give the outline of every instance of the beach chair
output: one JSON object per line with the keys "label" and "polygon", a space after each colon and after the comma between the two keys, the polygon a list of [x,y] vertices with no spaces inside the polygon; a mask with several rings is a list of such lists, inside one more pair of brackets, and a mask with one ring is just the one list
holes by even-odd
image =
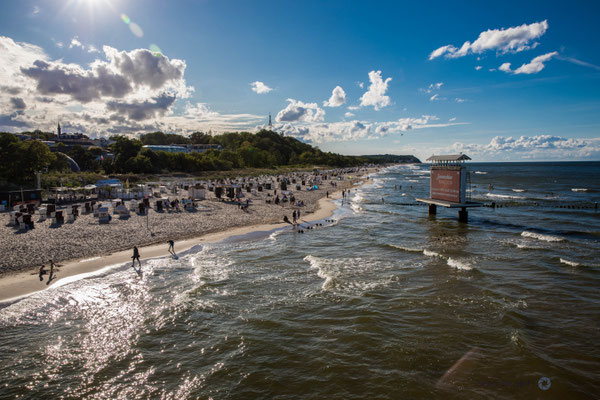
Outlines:
{"label": "beach chair", "polygon": [[46,207],[40,207],[38,210],[38,222],[42,222],[46,220],[47,215],[47,211]]}
{"label": "beach chair", "polygon": [[72,208],[68,208],[64,210],[64,213],[66,217],[67,222],[71,223],[74,222],[75,218],[74,214],[73,216],[73,212]]}
{"label": "beach chair", "polygon": [[98,220],[100,224],[107,224],[110,222],[111,218],[109,214],[109,210],[108,207],[99,207],[98,212]]}
{"label": "beach chair", "polygon": [[17,225],[20,231],[21,230],[26,230],[26,224],[25,226],[24,216],[22,215],[17,218]]}
{"label": "beach chair", "polygon": [[123,204],[122,204],[118,206],[117,205],[116,212],[119,216],[120,219],[126,219],[130,217],[130,213],[126,206]]}

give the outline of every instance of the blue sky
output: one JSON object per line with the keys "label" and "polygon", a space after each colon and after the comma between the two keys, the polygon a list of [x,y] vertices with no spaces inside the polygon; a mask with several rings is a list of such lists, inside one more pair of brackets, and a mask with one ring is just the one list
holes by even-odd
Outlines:
{"label": "blue sky", "polygon": [[464,152],[476,160],[600,160],[600,50],[598,46],[600,6],[595,2],[418,2],[167,1],[117,0],[3,1],[0,16],[0,130],[54,129],[59,119],[67,131],[81,131],[97,137],[119,133],[133,135],[156,130],[184,134],[199,130],[216,132],[261,129],[271,112],[275,129],[325,149],[345,154],[395,153],[414,154],[424,159],[431,154]]}

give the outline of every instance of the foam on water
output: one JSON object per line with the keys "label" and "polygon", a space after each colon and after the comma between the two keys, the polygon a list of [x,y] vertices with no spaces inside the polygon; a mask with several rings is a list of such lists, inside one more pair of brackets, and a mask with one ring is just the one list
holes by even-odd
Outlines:
{"label": "foam on water", "polygon": [[310,263],[310,269],[317,269],[317,275],[325,280],[322,285],[322,289],[326,290],[330,289],[333,285],[334,281],[334,275],[330,272],[326,271],[324,267],[325,265],[325,261],[311,255],[309,255],[304,258],[304,260]]}
{"label": "foam on water", "polygon": [[507,195],[491,193],[487,193],[486,196],[487,197],[491,198],[508,199],[523,199],[526,197],[521,196]]}
{"label": "foam on water", "polygon": [[408,252],[412,252],[419,253],[427,251],[421,248],[418,248],[406,247],[398,245],[390,244],[390,246]]}
{"label": "foam on water", "polygon": [[464,261],[463,261],[449,257],[447,259],[447,264],[451,267],[453,267],[460,270],[470,270],[472,269],[471,265]]}
{"label": "foam on water", "polygon": [[524,189],[512,189],[512,191],[517,192],[519,193],[527,191]]}
{"label": "foam on water", "polygon": [[560,262],[566,264],[570,266],[576,267],[581,265],[580,263],[572,261],[562,258],[560,258]]}
{"label": "foam on water", "polygon": [[430,257],[442,257],[439,253],[425,249],[424,248],[423,253],[424,255]]}
{"label": "foam on water", "polygon": [[522,231],[521,236],[549,242],[559,242],[564,240],[563,238],[555,236],[543,234],[538,233],[529,231]]}
{"label": "foam on water", "polygon": [[586,188],[585,188],[572,188],[571,191],[576,192],[586,192],[590,190]]}

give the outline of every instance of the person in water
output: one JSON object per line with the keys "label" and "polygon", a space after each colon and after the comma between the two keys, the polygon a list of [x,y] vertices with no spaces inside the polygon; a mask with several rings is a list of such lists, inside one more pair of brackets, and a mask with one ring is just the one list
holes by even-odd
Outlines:
{"label": "person in water", "polygon": [[174,246],[174,241],[172,240],[168,240],[169,247],[168,250],[172,255],[175,255]]}
{"label": "person in water", "polygon": [[135,267],[135,261],[137,260],[139,264],[139,265],[141,269],[141,266],[140,255],[137,247],[135,246],[134,245],[132,258],[133,262],[132,266]]}

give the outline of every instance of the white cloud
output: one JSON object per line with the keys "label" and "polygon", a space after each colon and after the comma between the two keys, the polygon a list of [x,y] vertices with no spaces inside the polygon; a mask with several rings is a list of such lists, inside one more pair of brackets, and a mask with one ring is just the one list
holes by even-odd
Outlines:
{"label": "white cloud", "polygon": [[530,49],[536,47],[538,43],[533,41],[542,36],[548,28],[548,23],[546,19],[544,21],[513,27],[506,29],[491,29],[480,33],[479,37],[472,43],[468,41],[464,42],[460,49],[450,45],[443,46],[433,51],[429,57],[429,61],[443,55],[447,58],[456,58],[464,56],[468,54],[480,54],[486,51],[494,50],[501,54],[512,52],[518,52]]}
{"label": "white cloud", "polygon": [[373,106],[375,110],[379,110],[384,107],[390,105],[390,97],[385,95],[388,89],[388,85],[392,78],[388,78],[384,81],[381,75],[381,71],[371,71],[369,74],[370,85],[368,91],[364,93],[360,99],[361,101],[360,106]]}
{"label": "white cloud", "polygon": [[534,58],[531,62],[527,64],[523,64],[521,67],[517,68],[514,72],[516,74],[534,74],[540,72],[545,66],[544,62],[549,60],[558,54],[558,52],[554,52],[548,53]]}
{"label": "white cloud", "polygon": [[357,84],[362,90],[364,87],[364,82],[358,82]]}
{"label": "white cloud", "polygon": [[439,82],[437,83],[433,83],[428,86],[428,88],[424,89],[418,89],[421,91],[427,93],[431,93],[434,91],[441,89],[444,83],[443,82]]}
{"label": "white cloud", "polygon": [[480,70],[484,67],[477,65],[479,66],[475,66],[475,70]]}
{"label": "white cloud", "polygon": [[260,81],[256,81],[252,83],[251,82],[252,90],[255,92],[259,94],[264,94],[268,93],[273,90],[273,89],[264,84],[264,83]]}
{"label": "white cloud", "polygon": [[286,108],[280,111],[279,112],[276,117],[276,121],[281,122],[312,122],[323,121],[325,113],[325,111],[318,107],[317,103],[305,103],[291,99],[286,99],[289,103]]}
{"label": "white cloud", "polygon": [[435,95],[431,96],[429,100],[432,101],[439,101],[443,99],[439,97],[439,94],[433,94]]}
{"label": "white cloud", "polygon": [[100,53],[100,51],[93,45],[89,45],[88,48],[88,53]]}
{"label": "white cloud", "polygon": [[346,94],[344,90],[340,86],[336,86],[333,90],[330,98],[328,101],[324,101],[323,104],[324,106],[333,107],[338,107],[342,105],[346,102]]}
{"label": "white cloud", "polygon": [[507,72],[507,73],[511,72],[511,67],[510,69],[511,63],[505,62],[498,68],[500,71]]}
{"label": "white cloud", "polygon": [[350,110],[358,110],[361,108],[358,106],[348,106],[347,109]]}
{"label": "white cloud", "polygon": [[509,137],[496,136],[487,144],[465,144],[458,142],[453,145],[453,150],[458,151],[469,152],[483,158],[487,158],[497,156],[514,159],[519,157],[523,158],[542,159],[563,159],[567,158],[576,159],[592,157],[598,157],[600,154],[600,139],[597,138],[591,139],[567,138],[548,135],[537,135],[535,136],[521,136],[517,138]]}
{"label": "white cloud", "polygon": [[351,112],[347,112],[343,115],[347,118],[354,117],[355,115],[355,114]]}
{"label": "white cloud", "polygon": [[454,101],[458,103],[462,103],[466,102],[466,99],[460,98],[455,98]]}
{"label": "white cloud", "polygon": [[449,119],[449,122],[452,122],[456,120],[456,117],[453,117]]}
{"label": "white cloud", "polygon": [[503,63],[499,68],[502,72],[517,74],[534,74],[539,72],[545,68],[545,64],[544,63],[548,61],[552,58],[558,55],[557,51],[549,53],[533,58],[530,63],[524,64],[520,67],[515,70],[511,70],[511,63]]}
{"label": "white cloud", "polygon": [[[273,127],[277,131],[298,138],[306,142],[317,143],[345,141],[367,139],[375,139],[383,137],[389,134],[403,134],[407,131],[428,128],[440,128],[449,126],[467,124],[452,122],[443,123],[435,122],[440,119],[433,115],[423,115],[420,117],[412,117],[402,118],[394,121],[380,122],[370,122],[354,120],[331,123],[310,123],[292,124],[288,123],[280,124]],[[257,129],[264,127],[259,125]]]}
{"label": "white cloud", "polygon": [[86,47],[78,40],[78,36],[75,36],[71,41],[69,47],[70,49],[74,47],[78,47],[83,49]]}

